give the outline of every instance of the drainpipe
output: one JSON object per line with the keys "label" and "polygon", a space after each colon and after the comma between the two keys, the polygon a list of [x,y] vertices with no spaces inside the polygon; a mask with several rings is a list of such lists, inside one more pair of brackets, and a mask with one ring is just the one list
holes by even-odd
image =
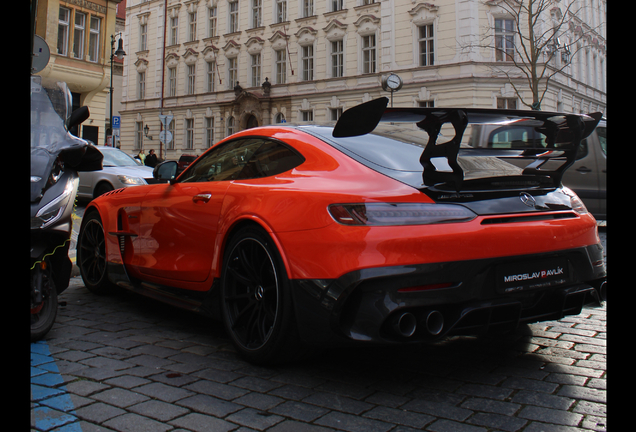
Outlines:
{"label": "drainpipe", "polygon": [[[162,65],[161,95],[160,106],[160,115],[163,115],[164,94],[165,82],[165,63],[166,41],[167,12],[168,0],[165,0],[164,7],[164,19],[163,42]],[[160,139],[159,158],[163,160],[163,143]],[[160,132],[163,131],[163,124],[164,123],[160,122]]]}

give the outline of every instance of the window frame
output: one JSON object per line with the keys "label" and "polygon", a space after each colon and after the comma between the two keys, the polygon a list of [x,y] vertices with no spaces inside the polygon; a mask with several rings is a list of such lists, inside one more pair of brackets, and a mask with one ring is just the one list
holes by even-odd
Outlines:
{"label": "window frame", "polygon": [[196,10],[193,11],[189,12],[188,13],[188,40],[189,42],[193,42],[197,40],[197,17],[198,15]]}
{"label": "window frame", "polygon": [[[75,10],[73,16],[74,14],[73,23],[73,58],[80,60],[83,60],[85,57],[85,50],[86,28],[86,20],[89,15],[86,13]],[[78,24],[77,22],[78,17],[82,18],[81,24]],[[77,49],[75,45],[79,45]]]}
{"label": "window frame", "polygon": [[261,53],[259,52],[254,54],[250,54],[250,61],[251,81],[252,87],[258,87],[260,86],[262,71],[262,60]]}
{"label": "window frame", "polygon": [[302,45],[301,48],[302,79],[302,81],[314,81],[314,65],[315,61],[314,54],[314,47],[312,43],[308,45]]}
{"label": "window frame", "polygon": [[275,74],[276,80],[275,84],[286,84],[286,76],[287,70],[286,66],[287,62],[287,54],[285,48],[280,50],[275,50]]}
{"label": "window frame", "polygon": [[[87,61],[95,63],[99,62],[100,54],[101,34],[102,24],[102,20],[99,16],[91,15],[89,17],[89,32],[87,56]],[[98,23],[96,31],[94,30],[92,25],[94,20]],[[94,54],[91,57],[91,52]]]}
{"label": "window frame", "polygon": [[[435,65],[435,29],[434,23],[426,23],[418,26],[418,38],[417,40],[418,46],[419,66],[431,66]],[[425,36],[421,35],[424,30]]]}
{"label": "window frame", "polygon": [[[57,54],[63,56],[68,56],[69,52],[68,50],[69,46],[70,26],[71,15],[71,10],[72,9],[60,6],[59,10],[60,14],[63,10],[66,14],[65,21],[62,20],[58,13],[58,27],[57,50]],[[60,42],[62,42],[62,46],[63,50],[60,53]],[[60,41],[60,33],[64,34],[63,35],[62,41]],[[60,30],[62,27],[64,30],[62,33]]]}
{"label": "window frame", "polygon": [[[331,78],[339,78],[344,77],[345,73],[345,49],[344,39],[340,39],[338,40],[330,41],[330,46]],[[339,51],[334,51],[334,45],[339,43]]]}
{"label": "window frame", "polygon": [[[376,33],[371,33],[373,34],[360,35],[361,44],[362,66],[362,74],[372,74],[377,72],[377,42]],[[373,43],[371,46],[371,39]]]}
{"label": "window frame", "polygon": [[[515,57],[515,33],[516,35],[515,23],[514,19],[501,17],[499,18],[494,18],[494,28],[495,61],[502,62],[514,61]],[[506,24],[511,24],[512,28],[508,29]],[[498,27],[498,23],[502,23],[503,26]],[[501,48],[504,44],[505,41],[505,47]]]}
{"label": "window frame", "polygon": [[240,18],[239,13],[240,8],[239,7],[239,0],[228,0],[228,33],[234,33],[240,31],[239,22]]}

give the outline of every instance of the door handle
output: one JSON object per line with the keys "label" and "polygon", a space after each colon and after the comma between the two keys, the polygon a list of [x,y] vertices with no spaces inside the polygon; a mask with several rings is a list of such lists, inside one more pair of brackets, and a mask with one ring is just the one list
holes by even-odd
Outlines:
{"label": "door handle", "polygon": [[203,193],[193,196],[192,201],[196,203],[201,202],[206,203],[211,199],[212,195],[213,194],[207,193]]}
{"label": "door handle", "polygon": [[577,172],[584,173],[588,173],[592,171],[592,170],[584,166],[581,167],[576,169]]}

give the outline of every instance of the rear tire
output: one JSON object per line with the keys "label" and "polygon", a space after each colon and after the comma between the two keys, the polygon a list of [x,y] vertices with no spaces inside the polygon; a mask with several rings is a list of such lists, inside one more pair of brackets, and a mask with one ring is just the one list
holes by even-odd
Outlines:
{"label": "rear tire", "polygon": [[107,271],[107,264],[105,246],[105,231],[100,217],[97,212],[91,212],[83,219],[77,242],[77,264],[79,268],[81,276],[87,289],[96,294],[104,294],[111,291],[113,284],[109,281]]}
{"label": "rear tire", "polygon": [[[32,288],[31,291],[31,322],[30,327],[32,343],[42,339],[51,329],[56,319],[58,304],[58,300],[57,293],[50,270],[42,270],[38,268],[32,270],[31,279]],[[37,303],[34,302],[34,291],[33,287],[38,277],[37,272],[42,272],[39,276],[42,281],[40,285],[41,295],[41,302]]]}
{"label": "rear tire", "polygon": [[254,364],[267,365],[295,359],[301,350],[295,321],[293,313],[289,281],[279,253],[267,233],[260,228],[248,227],[242,229],[232,237],[227,246],[221,280],[221,303],[224,325],[239,353],[248,361]]}

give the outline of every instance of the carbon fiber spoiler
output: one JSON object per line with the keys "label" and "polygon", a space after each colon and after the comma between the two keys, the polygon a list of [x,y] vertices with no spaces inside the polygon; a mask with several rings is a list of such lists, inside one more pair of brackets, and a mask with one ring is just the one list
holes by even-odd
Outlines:
{"label": "carbon fiber spoiler", "polygon": [[[488,109],[470,108],[395,108],[387,107],[389,98],[383,97],[356,106],[344,111],[333,130],[333,136],[337,138],[351,137],[371,133],[381,122],[414,123],[429,135],[428,142],[421,155],[420,160],[424,168],[423,179],[425,185],[432,185],[442,182],[454,182],[456,190],[460,190],[463,180],[463,172],[457,161],[462,137],[468,124],[499,124],[503,126],[509,124],[529,126],[546,136],[547,145],[544,153],[536,156],[536,161],[524,169],[523,174],[549,176],[556,186],[560,186],[563,172],[575,162],[580,142],[592,133],[602,117],[602,113],[582,114],[568,114],[544,111]],[[555,170],[542,170],[541,166],[551,158],[546,155],[552,151],[558,151],[561,158],[565,159],[564,163]],[[441,127],[447,123],[452,124],[456,135],[449,141],[443,144],[436,143]],[[453,172],[437,171],[430,159],[444,156]],[[557,146],[560,142],[568,144]]]}

